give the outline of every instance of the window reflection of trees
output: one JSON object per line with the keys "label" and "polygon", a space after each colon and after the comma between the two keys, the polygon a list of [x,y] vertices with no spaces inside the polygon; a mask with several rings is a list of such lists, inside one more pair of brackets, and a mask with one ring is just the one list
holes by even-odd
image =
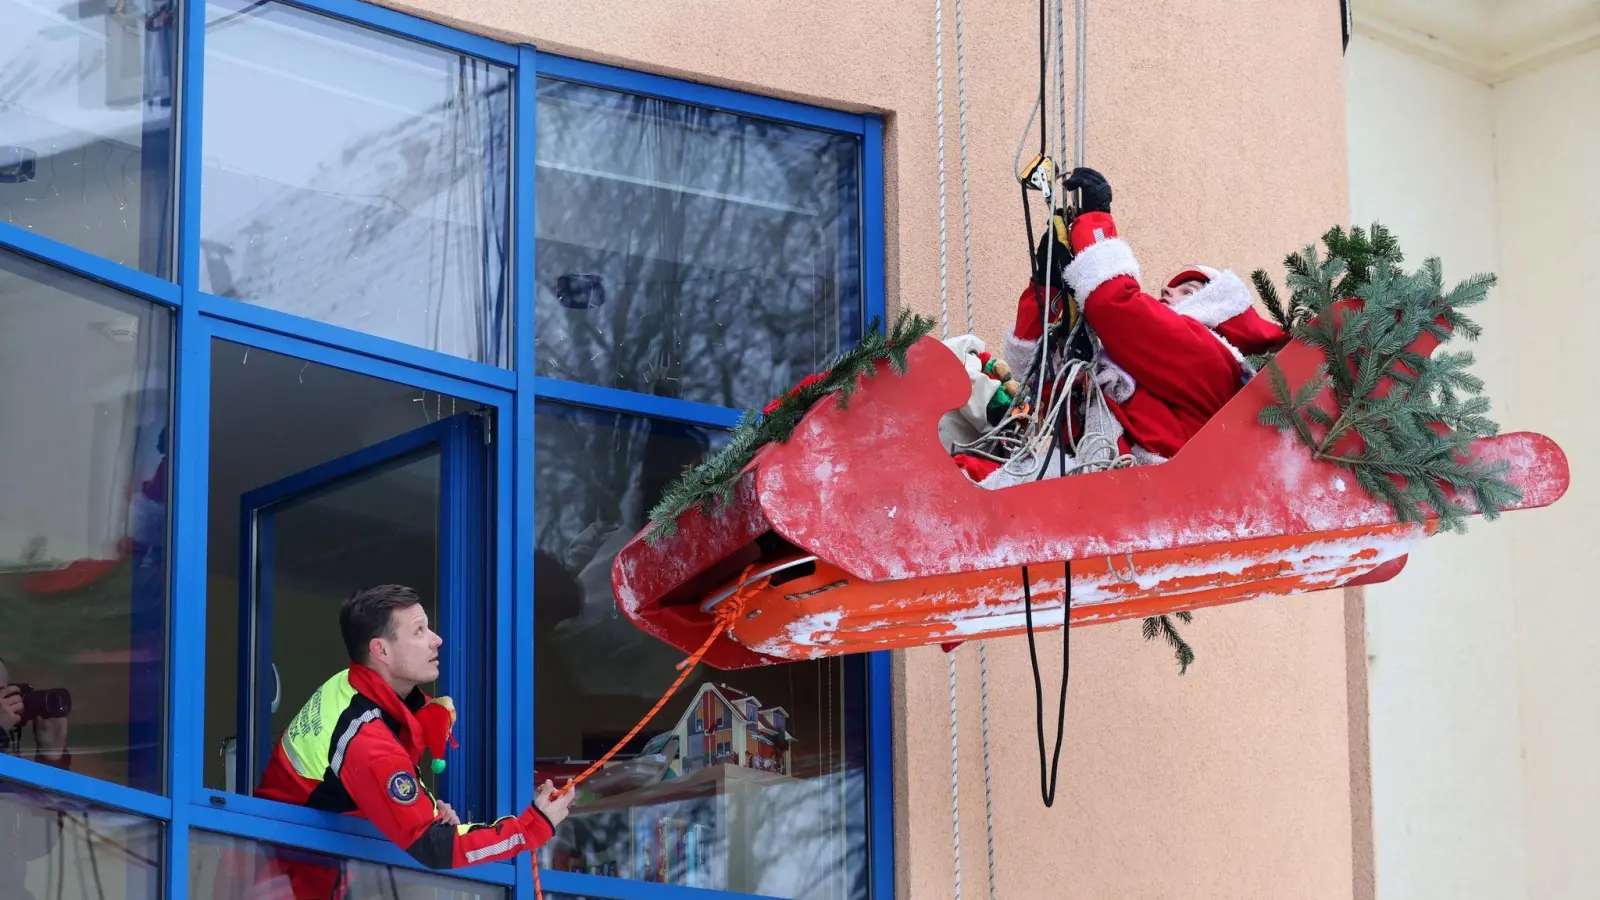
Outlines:
{"label": "window reflection of trees", "polygon": [[[510,71],[502,66],[370,33],[274,2],[226,24],[215,18],[208,24],[206,114],[208,144],[202,206],[202,287],[213,293],[489,364],[509,365],[509,305]],[[300,62],[286,63],[278,50],[297,47],[309,54],[338,54],[338,83],[302,81]],[[341,121],[334,145],[319,150],[295,137],[296,118],[331,118]],[[290,166],[249,144],[216,149],[228,130],[248,132],[310,171],[285,183]],[[434,97],[386,99],[384,82],[402,79],[424,85]],[[225,15],[230,7],[210,4],[212,16]],[[289,98],[298,97],[312,108],[297,108]],[[354,40],[363,45],[344,49],[338,42]]]}
{"label": "window reflection of trees", "polygon": [[91,252],[116,263],[164,275],[170,262],[172,201],[171,88],[176,35],[170,0],[124,0],[113,4],[63,3],[52,0],[0,0],[0,137],[0,220]]}
{"label": "window reflection of trees", "polygon": [[[854,336],[860,319],[856,144],[853,139],[651,98],[546,80],[539,87],[538,178],[539,368],[541,375],[739,408],[758,407],[816,368]],[[604,302],[579,310],[563,304],[561,277],[576,274],[600,277]]]}

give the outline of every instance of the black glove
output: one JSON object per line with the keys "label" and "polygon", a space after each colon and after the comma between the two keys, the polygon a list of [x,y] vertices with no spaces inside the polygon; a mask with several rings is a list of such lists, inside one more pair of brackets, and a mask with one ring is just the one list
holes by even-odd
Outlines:
{"label": "black glove", "polygon": [[1112,189],[1106,179],[1094,169],[1079,166],[1062,185],[1068,191],[1077,190],[1081,191],[1081,202],[1078,208],[1081,213],[1094,212],[1110,213],[1112,199]]}
{"label": "black glove", "polygon": [[1058,209],[1048,222],[1046,229],[1037,244],[1033,261],[1032,284],[1044,286],[1047,261],[1047,255],[1055,270],[1050,279],[1050,284],[1059,290],[1064,284],[1063,271],[1067,264],[1071,262],[1071,253],[1066,243],[1067,236],[1064,211]]}

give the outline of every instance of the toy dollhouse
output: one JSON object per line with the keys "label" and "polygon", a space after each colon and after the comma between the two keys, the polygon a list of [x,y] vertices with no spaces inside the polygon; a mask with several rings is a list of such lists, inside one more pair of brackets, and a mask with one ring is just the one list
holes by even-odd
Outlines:
{"label": "toy dollhouse", "polygon": [[787,732],[788,714],[781,706],[762,709],[757,698],[729,686],[707,682],[701,687],[671,733],[678,738],[678,758],[673,764],[674,774],[679,777],[703,768],[727,764],[783,775],[791,774],[791,746],[794,738]]}

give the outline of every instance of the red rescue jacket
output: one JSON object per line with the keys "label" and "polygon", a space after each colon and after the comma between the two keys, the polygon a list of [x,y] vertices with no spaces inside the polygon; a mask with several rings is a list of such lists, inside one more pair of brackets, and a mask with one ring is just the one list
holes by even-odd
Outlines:
{"label": "red rescue jacket", "polygon": [[[275,748],[256,796],[368,819],[386,837],[428,868],[447,869],[501,860],[541,847],[554,833],[549,821],[535,808],[485,824],[447,825],[439,821],[437,802],[422,782],[420,766],[425,751],[441,754],[455,715],[449,708],[432,702],[419,688],[403,699],[373,671],[357,663],[326,681],[293,719]],[[286,881],[294,898],[342,898],[346,891],[343,868],[279,860],[259,870],[253,881]]]}

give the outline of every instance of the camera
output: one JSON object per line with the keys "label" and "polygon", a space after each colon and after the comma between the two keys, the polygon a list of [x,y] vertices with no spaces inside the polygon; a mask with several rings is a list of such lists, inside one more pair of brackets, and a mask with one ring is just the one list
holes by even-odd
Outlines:
{"label": "camera", "polygon": [[22,724],[39,719],[57,719],[66,717],[71,713],[72,701],[70,692],[64,688],[39,689],[30,684],[20,683],[15,686],[19,688],[23,706],[21,717]]}

